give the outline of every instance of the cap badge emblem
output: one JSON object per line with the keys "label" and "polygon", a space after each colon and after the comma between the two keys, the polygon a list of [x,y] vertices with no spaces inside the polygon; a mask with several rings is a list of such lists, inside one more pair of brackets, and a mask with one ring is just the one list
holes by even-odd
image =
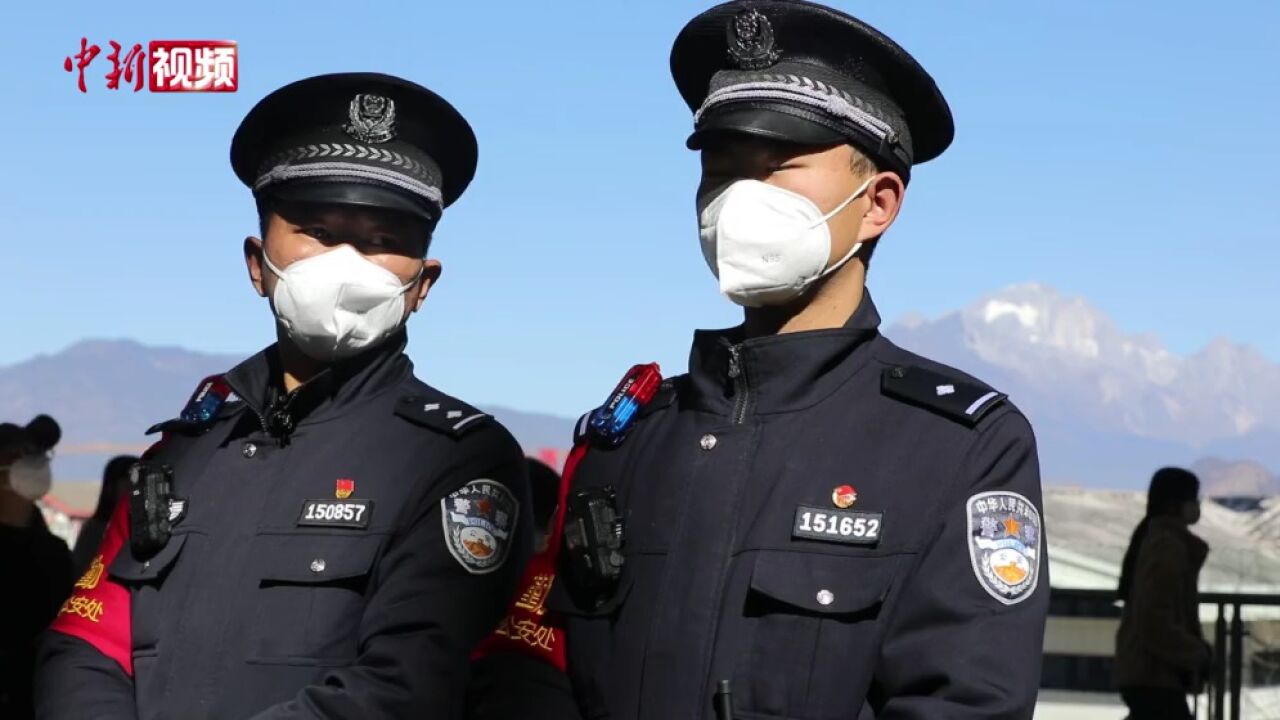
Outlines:
{"label": "cap badge emblem", "polygon": [[371,94],[358,94],[351,101],[349,107],[349,122],[342,128],[348,135],[363,142],[374,143],[385,143],[395,138],[395,126],[396,114],[394,101],[387,97]]}
{"label": "cap badge emblem", "polygon": [[774,30],[768,18],[756,9],[750,9],[737,14],[728,24],[728,53],[741,69],[756,70],[770,67],[778,61],[781,54],[775,45]]}

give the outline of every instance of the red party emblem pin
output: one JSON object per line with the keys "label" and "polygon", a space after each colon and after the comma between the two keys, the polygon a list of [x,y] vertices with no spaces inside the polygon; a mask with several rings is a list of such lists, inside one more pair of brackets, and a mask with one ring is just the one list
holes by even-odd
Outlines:
{"label": "red party emblem pin", "polygon": [[336,485],[335,494],[338,499],[347,499],[354,493],[355,487],[354,479],[341,478],[336,480]]}
{"label": "red party emblem pin", "polygon": [[852,486],[847,484],[836,487],[832,492],[832,502],[837,508],[845,509],[853,505],[857,499],[857,492]]}

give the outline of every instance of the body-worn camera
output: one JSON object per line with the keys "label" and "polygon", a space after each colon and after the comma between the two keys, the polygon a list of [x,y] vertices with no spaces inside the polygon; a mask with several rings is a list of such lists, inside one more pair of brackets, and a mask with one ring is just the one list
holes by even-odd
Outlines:
{"label": "body-worn camera", "polygon": [[624,534],[623,521],[617,514],[615,490],[610,486],[573,491],[568,498],[564,530],[565,568],[571,585],[597,605],[613,590],[621,574],[624,559],[621,552]]}
{"label": "body-worn camera", "polygon": [[143,559],[153,556],[168,543],[172,526],[171,511],[173,476],[172,469],[166,464],[143,460],[134,464],[129,471],[130,497],[130,543],[134,556]]}

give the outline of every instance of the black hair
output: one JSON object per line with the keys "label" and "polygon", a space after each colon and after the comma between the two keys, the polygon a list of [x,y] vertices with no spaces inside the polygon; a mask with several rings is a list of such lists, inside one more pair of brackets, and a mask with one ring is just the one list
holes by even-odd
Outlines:
{"label": "black hair", "polygon": [[[866,178],[881,172],[881,167],[875,160],[856,146],[850,144],[851,150],[850,169],[856,178]],[[873,241],[865,244],[858,254],[864,266],[868,268],[878,243]]]}
{"label": "black hair", "polygon": [[1148,494],[1146,515],[1135,529],[1123,560],[1118,589],[1118,598],[1127,601],[1130,596],[1137,558],[1142,544],[1146,537],[1151,519],[1156,517],[1178,515],[1185,504],[1198,500],[1200,484],[1196,474],[1182,468],[1166,467],[1155,472],[1151,480]]}
{"label": "black hair", "polygon": [[93,516],[100,520],[106,521],[110,519],[120,498],[125,495],[127,487],[129,469],[140,459],[136,456],[126,455],[120,455],[109,460],[104,469],[98,502]]}
{"label": "black hair", "polygon": [[526,458],[531,489],[533,518],[536,528],[540,530],[546,527],[556,508],[558,501],[561,477],[556,471],[546,464],[534,458]]}
{"label": "black hair", "polygon": [[60,441],[62,433],[59,424],[50,416],[42,414],[35,417],[26,427],[27,433],[37,450],[42,452],[50,450]]}
{"label": "black hair", "polygon": [[858,147],[851,144],[852,151],[851,155],[850,168],[856,176],[860,177],[869,176],[879,173],[881,169],[878,163],[872,158]]}
{"label": "black hair", "polygon": [[270,219],[273,212],[273,203],[270,197],[265,195],[255,195],[255,203],[258,217],[259,227],[259,239],[265,240],[270,223]]}

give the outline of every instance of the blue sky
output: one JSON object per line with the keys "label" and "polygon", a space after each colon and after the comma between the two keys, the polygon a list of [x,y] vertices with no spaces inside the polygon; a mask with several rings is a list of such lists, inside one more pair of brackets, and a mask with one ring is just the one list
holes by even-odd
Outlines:
{"label": "blue sky", "polygon": [[[227,165],[228,141],[242,116],[262,95],[287,82],[324,71],[373,70],[403,75],[443,93],[473,122],[482,148],[477,181],[441,224],[433,252],[446,264],[443,281],[411,326],[411,352],[424,379],[472,401],[571,414],[597,403],[631,362],[659,360],[669,372],[683,369],[692,328],[733,324],[737,310],[719,296],[698,252],[693,207],[698,158],[682,146],[692,120],[670,81],[666,60],[675,34],[705,3],[564,0],[560,2],[21,3],[0,28],[0,83],[6,94],[0,125],[5,144],[0,203],[6,273],[0,291],[6,326],[0,365],[59,350],[81,338],[121,338],[246,354],[271,341],[273,327],[267,305],[253,294],[243,273],[239,244],[257,225],[252,202]],[[1090,299],[1129,332],[1152,332],[1183,354],[1219,336],[1250,344],[1280,362],[1275,316],[1280,306],[1280,203],[1277,199],[1280,3],[1258,0],[1144,3],[917,0],[913,2],[834,3],[892,34],[930,70],[954,107],[958,141],[941,159],[917,169],[903,216],[878,252],[870,284],[887,319],[912,311],[936,316],[1009,284],[1035,280]],[[105,90],[105,53],[89,68],[89,92],[81,95],[61,61],[78,50],[81,35],[100,45],[180,38],[234,39],[241,44],[241,85],[238,94],[170,95]]]}

